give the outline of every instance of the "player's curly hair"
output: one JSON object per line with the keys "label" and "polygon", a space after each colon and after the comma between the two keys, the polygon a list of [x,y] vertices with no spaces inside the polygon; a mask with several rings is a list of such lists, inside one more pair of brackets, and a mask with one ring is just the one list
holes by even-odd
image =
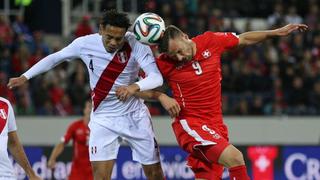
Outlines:
{"label": "player's curly hair", "polygon": [[172,39],[173,39],[178,36],[184,33],[177,27],[173,25],[169,25],[166,29],[163,35],[159,41],[158,47],[159,45],[159,51],[160,53],[164,53],[168,52],[169,40]]}
{"label": "player's curly hair", "polygon": [[130,21],[127,14],[126,13],[122,13],[118,12],[114,9],[110,9],[112,10],[106,10],[104,11],[102,16],[100,20],[100,24],[105,27],[107,25],[109,25],[117,27],[125,28],[126,30],[131,26]]}

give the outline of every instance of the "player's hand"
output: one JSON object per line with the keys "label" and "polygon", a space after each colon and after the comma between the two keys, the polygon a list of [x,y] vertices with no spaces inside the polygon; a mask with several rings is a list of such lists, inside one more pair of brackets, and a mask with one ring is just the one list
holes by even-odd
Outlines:
{"label": "player's hand", "polygon": [[308,28],[308,26],[304,24],[289,24],[285,26],[275,30],[275,33],[279,36],[286,36],[290,34],[292,32],[296,30],[300,30],[298,31],[302,32],[306,31]]}
{"label": "player's hand", "polygon": [[8,82],[7,87],[10,89],[14,89],[12,88],[18,87],[22,85],[29,80],[24,76],[22,74],[22,76],[14,78],[10,78],[9,80],[9,84]]}
{"label": "player's hand", "polygon": [[117,98],[121,101],[125,101],[132,96],[141,89],[140,88],[137,84],[132,84],[128,86],[121,86],[117,89],[116,90],[116,94]]}
{"label": "player's hand", "polygon": [[56,161],[52,159],[49,159],[48,164],[47,162],[47,167],[51,169],[55,168]]}
{"label": "player's hand", "polygon": [[170,97],[165,94],[161,94],[158,99],[164,108],[168,111],[169,115],[173,118],[178,116],[181,110],[181,109],[177,101],[174,99]]}

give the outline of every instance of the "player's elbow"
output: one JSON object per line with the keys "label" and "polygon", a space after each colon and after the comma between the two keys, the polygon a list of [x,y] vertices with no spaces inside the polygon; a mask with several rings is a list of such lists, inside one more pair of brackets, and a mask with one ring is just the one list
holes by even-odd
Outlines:
{"label": "player's elbow", "polygon": [[154,88],[162,86],[163,84],[163,76],[162,78],[161,74],[156,73],[158,74],[155,73],[153,80],[154,82],[156,87]]}

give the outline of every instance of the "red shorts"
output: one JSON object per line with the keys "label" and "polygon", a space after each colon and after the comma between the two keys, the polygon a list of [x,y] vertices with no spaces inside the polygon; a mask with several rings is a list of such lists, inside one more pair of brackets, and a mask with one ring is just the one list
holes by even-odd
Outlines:
{"label": "red shorts", "polygon": [[172,126],[179,145],[183,149],[189,153],[187,161],[188,164],[195,174],[195,178],[212,179],[220,179],[222,175],[223,170],[223,166],[218,164],[218,160],[223,150],[229,145],[227,127],[223,124],[215,125],[210,121],[205,121],[198,118],[195,118],[191,118],[177,119],[173,122]]}
{"label": "red shorts", "polygon": [[76,165],[72,164],[72,166],[71,171],[69,176],[69,180],[93,180],[93,176],[91,166],[86,165],[88,164],[82,165]]}

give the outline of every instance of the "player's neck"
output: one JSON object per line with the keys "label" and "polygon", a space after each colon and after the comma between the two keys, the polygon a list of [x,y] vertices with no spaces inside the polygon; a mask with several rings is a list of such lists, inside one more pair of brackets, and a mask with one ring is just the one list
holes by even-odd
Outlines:
{"label": "player's neck", "polygon": [[88,125],[87,124],[89,123],[90,117],[85,117],[84,115],[83,120],[84,124]]}
{"label": "player's neck", "polygon": [[193,54],[192,60],[194,58],[197,52],[197,50],[196,43],[192,41],[192,45],[191,43],[192,47],[192,56]]}

